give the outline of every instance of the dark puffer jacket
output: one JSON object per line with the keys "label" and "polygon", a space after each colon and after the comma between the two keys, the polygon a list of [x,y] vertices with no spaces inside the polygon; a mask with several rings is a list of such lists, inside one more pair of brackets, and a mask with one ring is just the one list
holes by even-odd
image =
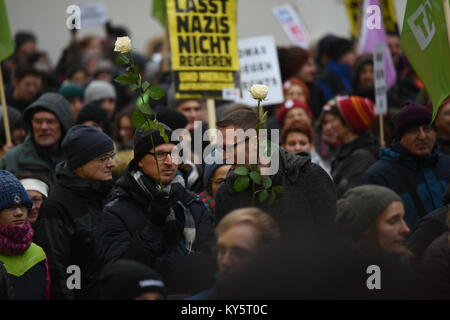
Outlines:
{"label": "dark puffer jacket", "polygon": [[[37,222],[35,240],[39,245],[43,247],[48,256],[49,265],[52,282],[52,299],[93,299],[97,298],[96,284],[103,264],[103,254],[101,242],[100,227],[103,204],[112,186],[112,182],[103,182],[83,179],[74,174],[67,166],[64,161],[57,166],[56,173],[57,184],[54,191],[45,202],[41,208],[39,218]],[[81,271],[81,289],[68,290],[67,279],[73,274],[67,273],[67,268],[72,265],[77,265]]]}
{"label": "dark puffer jacket", "polygon": [[331,164],[331,173],[335,184],[338,198],[341,198],[347,190],[360,184],[362,176],[369,167],[377,161],[378,146],[375,138],[365,132],[352,142],[341,146]]}
{"label": "dark puffer jacket", "polygon": [[[150,221],[149,205],[152,200],[141,189],[130,173],[130,167],[126,172],[117,182],[112,201],[105,206],[102,222],[102,237],[105,250],[105,258],[106,264],[121,259],[131,259],[147,265],[162,275],[170,294],[186,293],[191,290],[199,292],[209,286],[213,280],[214,270],[208,270],[211,268],[212,250],[215,242],[213,221],[209,216],[206,208],[198,197],[193,193],[184,189],[181,195],[177,195],[177,199],[170,199],[170,203],[177,203],[172,206],[176,216],[181,225],[184,225],[183,207],[188,208],[193,217],[196,231],[192,254],[184,255],[178,251],[174,244],[174,234],[169,232],[165,225],[158,225]],[[183,229],[181,228],[177,237],[183,237]],[[205,283],[199,283],[208,277],[206,273],[210,274]]]}
{"label": "dark puffer jacket", "polygon": [[405,206],[405,220],[410,228],[414,227],[419,219],[432,211],[441,207],[444,193],[450,181],[450,156],[438,152],[436,148],[428,155],[420,157],[414,155],[410,153],[397,141],[392,144],[391,148],[382,149],[380,155],[380,160],[371,166],[363,176],[363,183],[380,185],[388,187],[400,195]]}
{"label": "dark puffer jacket", "polygon": [[14,290],[11,283],[9,276],[3,265],[3,261],[0,261],[0,300],[13,300],[15,296],[14,295]]}
{"label": "dark puffer jacket", "polygon": [[432,298],[441,299],[450,299],[450,232],[448,231],[442,235],[432,243],[426,251],[423,259],[421,271],[425,278],[429,294],[430,292]]}
{"label": "dark puffer jacket", "polygon": [[[278,172],[271,177],[274,185],[280,185],[284,187],[284,192],[277,194],[274,204],[260,203],[256,200],[254,205],[271,214],[280,226],[281,234],[284,241],[288,241],[294,237],[299,237],[306,241],[319,240],[329,236],[329,232],[334,232],[334,220],[336,212],[336,197],[334,185],[327,173],[317,165],[312,163],[309,155],[304,154],[298,155],[293,155],[280,148],[279,153],[280,157]],[[244,207],[252,206],[252,192],[250,187],[240,193],[234,192],[233,185],[236,177],[232,169],[230,170],[224,183],[219,186],[216,198],[216,216],[218,220],[233,210]]]}

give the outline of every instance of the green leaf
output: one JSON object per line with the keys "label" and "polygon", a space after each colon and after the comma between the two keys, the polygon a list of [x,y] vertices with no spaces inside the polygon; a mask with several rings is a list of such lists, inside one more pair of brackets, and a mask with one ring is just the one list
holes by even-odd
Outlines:
{"label": "green leaf", "polygon": [[150,83],[146,81],[145,80],[142,84],[142,89],[144,92],[150,87]]}
{"label": "green leaf", "polygon": [[253,182],[257,185],[261,185],[262,181],[261,176],[259,171],[251,171],[250,173],[250,177]]}
{"label": "green leaf", "polygon": [[142,113],[136,110],[135,110],[132,115],[132,123],[133,127],[137,129],[141,128],[144,124],[146,120],[145,119]]}
{"label": "green leaf", "polygon": [[276,194],[273,190],[270,195],[269,201],[268,202],[269,204],[273,204],[276,199]]}
{"label": "green leaf", "polygon": [[261,118],[261,123],[264,124],[265,124],[268,118],[268,112],[266,111]]}
{"label": "green leaf", "polygon": [[148,90],[150,97],[154,100],[158,100],[162,98],[165,94],[163,90],[160,87],[156,86],[151,86]]}
{"label": "green leaf", "polygon": [[152,114],[152,110],[149,104],[147,103],[139,105],[138,104],[138,109],[143,113],[148,115]]}
{"label": "green leaf", "polygon": [[130,62],[129,58],[124,54],[119,54],[119,56],[118,54],[114,60],[114,62],[120,65],[128,65]]}
{"label": "green leaf", "polygon": [[123,84],[133,84],[138,80],[138,76],[136,74],[132,73],[128,73],[120,75],[114,79],[117,82]]}
{"label": "green leaf", "polygon": [[149,96],[148,93],[144,93],[139,95],[136,101],[136,104],[139,106],[145,104],[147,104],[149,100]]}
{"label": "green leaf", "polygon": [[238,176],[234,182],[234,186],[233,187],[234,191],[239,192],[243,191],[244,190],[249,186],[250,180],[248,176]]}
{"label": "green leaf", "polygon": [[269,189],[272,185],[272,180],[268,177],[264,177],[262,183],[263,183],[263,187],[266,189]]}
{"label": "green leaf", "polygon": [[264,191],[260,192],[259,197],[259,202],[261,203],[267,200],[267,199],[269,195],[268,191],[266,190],[262,190]]}
{"label": "green leaf", "polygon": [[234,170],[234,172],[235,174],[241,176],[247,176],[249,173],[248,169],[246,167],[242,166],[239,167]]}
{"label": "green leaf", "polygon": [[278,193],[280,193],[284,191],[284,187],[280,185],[275,185],[277,186],[273,186],[272,190],[273,188],[273,192],[274,191]]}
{"label": "green leaf", "polygon": [[169,138],[166,133],[165,131],[165,127],[160,123],[157,122],[156,125],[156,127],[159,131],[160,135],[163,139],[165,143],[169,143]]}
{"label": "green leaf", "polygon": [[136,84],[133,84],[129,86],[130,90],[134,91],[138,89],[140,87]]}

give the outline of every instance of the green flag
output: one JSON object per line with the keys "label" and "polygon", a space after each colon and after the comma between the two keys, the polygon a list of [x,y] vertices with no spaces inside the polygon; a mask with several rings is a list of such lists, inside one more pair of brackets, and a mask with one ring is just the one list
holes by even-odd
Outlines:
{"label": "green flag", "polygon": [[152,16],[158,20],[162,25],[163,27],[167,27],[167,17],[166,0],[151,0],[153,1],[152,6]]}
{"label": "green flag", "polygon": [[427,0],[423,1],[409,0],[406,8],[400,42],[402,48],[417,74],[423,82],[426,90],[432,101],[433,105],[433,119],[435,119],[439,107],[450,94],[450,66],[448,62],[450,55],[450,49],[444,12],[443,3],[442,1]]}
{"label": "green flag", "polygon": [[7,13],[5,4],[4,0],[0,0],[0,62],[4,60],[10,56],[14,50],[14,43],[11,35]]}

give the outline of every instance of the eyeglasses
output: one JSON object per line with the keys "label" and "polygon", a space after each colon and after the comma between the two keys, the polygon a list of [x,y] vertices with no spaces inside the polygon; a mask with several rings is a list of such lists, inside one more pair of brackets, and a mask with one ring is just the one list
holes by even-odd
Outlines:
{"label": "eyeglasses", "polygon": [[421,133],[421,128],[425,134],[427,134],[433,131],[433,128],[429,126],[419,126],[414,128],[413,128],[407,131],[408,134],[411,134],[416,135]]}
{"label": "eyeglasses", "polygon": [[105,163],[110,160],[113,160],[116,154],[115,152],[112,153],[107,155],[103,155],[95,158],[92,160],[98,160],[102,162],[103,163]]}
{"label": "eyeglasses", "polygon": [[247,136],[245,139],[235,143],[231,145],[227,145],[225,146],[226,152],[230,152],[231,151],[236,147],[241,144],[246,142],[250,140],[249,136],[248,138]]}
{"label": "eyeglasses", "polygon": [[159,151],[155,153],[153,152],[149,152],[147,153],[155,157],[159,161],[163,161],[168,157],[166,156],[170,155],[173,161],[178,160],[179,160],[179,155],[175,154],[176,155],[172,155],[172,152],[165,152]]}

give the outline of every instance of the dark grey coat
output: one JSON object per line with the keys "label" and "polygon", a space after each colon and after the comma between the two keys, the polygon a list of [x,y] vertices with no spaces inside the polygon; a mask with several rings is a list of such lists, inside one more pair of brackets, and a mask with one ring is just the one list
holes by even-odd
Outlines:
{"label": "dark grey coat", "polygon": [[[334,185],[328,174],[319,166],[311,162],[309,154],[294,155],[280,149],[280,166],[278,172],[271,177],[274,185],[283,185],[284,191],[278,195],[272,206],[266,203],[261,204],[256,199],[256,206],[272,215],[279,224],[283,238],[291,236],[307,240],[316,239],[322,239],[334,230],[334,220],[336,212],[336,195]],[[239,193],[233,191],[233,185],[235,178],[234,172],[230,170],[225,182],[219,187],[216,198],[216,212],[218,220],[234,209],[252,206],[252,197],[251,188]]]}

